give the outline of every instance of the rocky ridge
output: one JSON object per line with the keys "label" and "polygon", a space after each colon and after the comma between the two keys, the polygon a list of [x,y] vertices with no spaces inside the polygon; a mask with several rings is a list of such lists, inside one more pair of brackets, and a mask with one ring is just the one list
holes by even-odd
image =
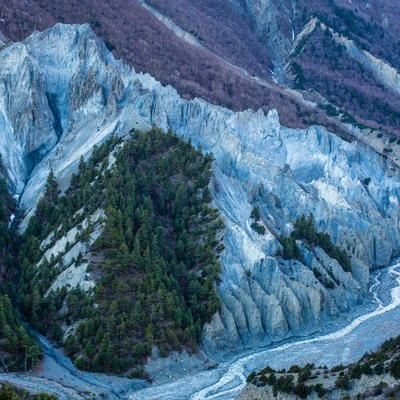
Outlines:
{"label": "rocky ridge", "polygon": [[[80,157],[88,158],[94,145],[100,143],[113,133],[123,136],[133,127],[145,129],[154,123],[165,130],[169,128],[215,155],[215,177],[211,189],[215,204],[225,218],[226,227],[225,244],[226,249],[221,258],[223,269],[219,291],[223,306],[204,331],[204,350],[213,356],[246,347],[262,345],[294,335],[303,335],[317,330],[320,325],[363,302],[369,280],[370,267],[386,266],[400,248],[400,236],[397,210],[399,203],[399,172],[396,166],[369,147],[359,142],[346,142],[321,127],[313,126],[305,130],[286,128],[280,125],[278,113],[272,109],[266,116],[262,111],[233,112],[198,99],[183,101],[172,87],[163,87],[149,75],[137,73],[115,60],[87,25],[58,25],[42,33],[35,33],[24,42],[11,45],[0,53],[0,62],[5,66],[0,75],[0,126],[3,133],[0,149],[13,191],[20,196],[20,206],[31,212],[52,168],[62,188],[66,188],[71,174],[77,167]],[[310,251],[304,248],[305,264],[274,258],[280,245],[276,238],[279,233],[290,234],[294,222],[300,215],[314,213],[318,230],[328,232],[336,243],[348,250],[352,257],[353,275],[344,271],[339,264],[318,248]],[[266,234],[261,236],[251,228],[250,212],[258,204]],[[333,288],[327,288],[315,278],[313,267],[338,281]],[[24,230],[27,216],[20,226]]]}
{"label": "rocky ridge", "polygon": [[5,36],[0,32],[0,49],[4,48],[5,47],[10,44],[11,44],[11,41]]}

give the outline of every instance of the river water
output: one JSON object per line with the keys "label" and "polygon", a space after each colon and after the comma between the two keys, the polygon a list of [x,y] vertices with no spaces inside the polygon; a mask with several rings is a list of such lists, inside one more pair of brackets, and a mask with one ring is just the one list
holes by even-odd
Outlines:
{"label": "river water", "polygon": [[6,381],[25,388],[45,391],[57,394],[63,399],[84,399],[86,390],[98,397],[102,392],[110,399],[145,400],[184,400],[197,400],[210,399],[227,400],[234,399],[244,387],[246,378],[251,371],[261,369],[268,365],[276,369],[287,368],[294,364],[303,365],[307,363],[331,367],[340,364],[347,364],[357,360],[366,352],[376,350],[381,343],[389,338],[400,335],[400,271],[400,259],[389,267],[379,271],[373,279],[367,303],[375,306],[362,310],[364,314],[346,316],[342,323],[332,326],[324,333],[303,339],[295,340],[248,354],[240,355],[235,359],[221,364],[215,369],[194,374],[166,384],[149,386],[141,389],[143,382],[77,371],[67,358],[63,357],[60,351],[52,348],[50,344],[42,337],[42,346],[46,354],[42,369],[33,376],[21,374],[0,374],[0,382]]}
{"label": "river water", "polygon": [[127,398],[132,400],[169,399],[188,399],[193,400],[214,399],[223,400],[234,399],[245,385],[246,378],[251,371],[261,369],[268,365],[275,369],[287,368],[294,364],[303,365],[307,363],[331,367],[340,364],[347,364],[358,360],[364,353],[377,349],[382,342],[392,337],[400,335],[400,272],[400,260],[396,261],[392,266],[379,272],[375,277],[370,290],[372,299],[376,304],[375,309],[357,317],[350,317],[345,326],[339,327],[334,331],[314,337],[302,340],[294,341],[241,357],[229,363],[224,363],[214,370],[200,373],[186,377],[170,384],[147,388],[138,392],[130,394]]}

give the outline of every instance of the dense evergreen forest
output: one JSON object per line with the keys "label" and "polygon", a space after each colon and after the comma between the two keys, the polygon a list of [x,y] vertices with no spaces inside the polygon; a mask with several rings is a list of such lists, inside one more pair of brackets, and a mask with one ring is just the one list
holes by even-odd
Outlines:
{"label": "dense evergreen forest", "polygon": [[[314,217],[311,213],[307,218],[303,215],[295,221],[294,228],[291,234],[287,237],[281,234],[278,239],[283,248],[278,250],[277,255],[286,259],[296,259],[304,263],[304,258],[299,247],[296,242],[296,240],[301,240],[310,250],[314,247],[317,246],[323,249],[328,256],[336,260],[346,272],[352,272],[351,264],[349,256],[346,250],[342,250],[338,247],[334,245],[330,236],[328,233],[319,232],[316,230]],[[318,276],[318,272],[313,272]]]}
{"label": "dense evergreen forest", "polygon": [[27,333],[21,323],[18,315],[14,307],[16,304],[15,291],[13,288],[13,281],[17,275],[17,241],[15,233],[9,227],[10,217],[15,210],[15,201],[9,194],[5,180],[0,177],[0,371],[4,372],[19,371],[25,371],[33,366],[39,359],[41,352],[38,345]]}
{"label": "dense evergreen forest", "polygon": [[[195,352],[205,322],[209,321],[221,305],[214,285],[219,278],[220,266],[217,256],[224,248],[220,241],[224,227],[217,210],[212,206],[209,186],[213,157],[209,154],[204,155],[170,131],[166,134],[154,128],[145,133],[133,131],[129,139],[112,136],[105,144],[95,148],[91,157],[86,163],[81,159],[77,174],[72,176],[70,188],[60,197],[53,172],[49,175],[45,193],[23,237],[20,253],[21,277],[19,292],[21,312],[34,328],[63,344],[78,368],[94,371],[113,372],[128,372],[135,376],[141,376],[141,365],[157,346],[162,357],[174,350]],[[88,262],[88,272],[97,285],[86,292],[81,287],[49,290],[54,279],[64,270],[72,265],[78,266]],[[89,252],[81,253],[67,265],[61,255],[42,258],[43,254],[73,228],[77,227],[74,243],[67,242],[64,254],[78,243],[87,243]],[[99,209],[105,214],[97,221],[84,222]],[[64,327],[75,324],[76,329],[63,341]],[[91,239],[97,235],[97,239],[90,245]]]}

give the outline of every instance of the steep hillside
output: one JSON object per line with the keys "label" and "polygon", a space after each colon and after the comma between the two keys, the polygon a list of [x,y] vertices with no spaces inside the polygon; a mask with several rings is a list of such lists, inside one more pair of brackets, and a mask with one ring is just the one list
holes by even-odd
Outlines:
{"label": "steep hillside", "polygon": [[211,155],[203,156],[192,147],[170,132],[166,134],[154,129],[145,133],[133,131],[131,136],[122,140],[115,135],[94,151],[86,165],[82,159],[64,196],[59,197],[54,174],[50,173],[44,195],[31,219],[24,235],[20,253],[22,276],[19,292],[21,310],[31,325],[54,340],[61,341],[79,369],[108,372],[124,372],[145,361],[156,345],[161,356],[184,349],[192,353],[197,351],[197,342],[201,339],[203,327],[221,307],[215,287],[221,268],[216,256],[224,247],[220,242],[223,226],[217,210],[211,206],[211,196],[208,186],[211,175]]}
{"label": "steep hillside", "polygon": [[28,334],[25,329],[8,296],[1,293],[0,300],[0,372],[28,371],[33,369],[38,362],[42,353],[38,345]]}
{"label": "steep hillside", "polygon": [[[323,15],[319,15],[309,23],[309,29],[295,45],[286,65],[287,79],[296,88],[303,90],[314,89],[332,103],[339,106],[355,117],[350,123],[358,121],[373,127],[383,127],[386,131],[397,134],[400,127],[398,123],[398,111],[400,107],[400,76],[394,67],[393,58],[388,62],[383,61],[370,53],[362,41],[350,40],[342,33],[342,29]],[[383,34],[384,30],[353,16],[360,24],[360,32],[371,32],[370,37],[371,42],[376,42],[373,32],[381,32],[383,40],[387,40]]]}
{"label": "steep hillside", "polygon": [[[310,108],[302,99],[280,90],[270,79],[269,70],[271,65],[267,55],[262,51],[262,47],[249,27],[238,18],[227,3],[223,0],[218,3],[218,7],[208,5],[208,9],[204,10],[201,3],[198,10],[188,9],[188,13],[195,16],[194,26],[183,25],[187,30],[178,36],[138,1],[108,0],[97,1],[87,0],[79,2],[55,2],[44,0],[35,0],[28,3],[20,0],[13,0],[0,7],[0,31],[15,41],[22,40],[35,30],[41,30],[53,26],[56,22],[71,23],[89,23],[92,28],[114,54],[139,71],[149,73],[164,85],[169,84],[176,88],[183,98],[191,98],[200,97],[212,103],[221,105],[234,110],[255,109],[263,108],[266,112],[272,107],[278,108],[286,125],[295,127],[307,125],[307,121],[324,121],[324,113],[311,115]],[[196,31],[198,26],[205,26],[200,32]],[[209,17],[209,9],[214,9],[213,15]],[[261,82],[253,77],[262,77]],[[211,19],[213,30],[208,24]]]}
{"label": "steep hillside", "polygon": [[398,56],[399,48],[398,33],[400,29],[400,8],[387,0],[382,0],[372,3],[360,1],[280,1],[251,1],[232,1],[240,13],[250,18],[254,25],[254,29],[274,64],[277,78],[281,82],[299,90],[314,90],[335,105],[345,110],[355,118],[346,122],[360,122],[376,128],[382,128],[391,133],[399,134],[398,113],[400,106],[398,73],[400,66]]}
{"label": "steep hillside", "polygon": [[272,65],[264,48],[251,28],[250,21],[243,20],[242,16],[238,15],[228,2],[224,0],[213,1],[207,0],[195,3],[182,0],[171,2],[160,0],[150,0],[145,3],[169,18],[186,31],[192,34],[203,45],[227,61],[244,69],[250,74],[271,81],[271,71]]}
{"label": "steep hillside", "polygon": [[[286,338],[310,333],[368,300],[366,296],[371,269],[386,266],[400,250],[398,205],[400,200],[399,171],[392,162],[361,142],[346,142],[318,125],[304,130],[286,128],[280,124],[278,113],[273,109],[266,115],[261,111],[234,112],[197,99],[190,101],[182,99],[172,87],[164,87],[148,75],[138,74],[116,61],[87,25],[71,26],[58,24],[52,29],[32,35],[24,42],[11,45],[0,53],[5,101],[1,106],[3,136],[0,149],[9,178],[20,198],[19,207],[27,209],[19,227],[23,232],[49,174],[56,179],[62,192],[66,191],[74,173],[89,159],[95,145],[99,146],[110,137],[125,138],[133,127],[147,131],[155,123],[165,132],[171,129],[193,144],[214,155],[213,174],[209,187],[215,206],[219,209],[226,227],[220,261],[222,269],[217,290],[222,306],[202,331],[202,348],[213,358],[218,359],[231,351],[263,345]],[[54,250],[54,262],[49,252],[46,258],[52,264],[68,254],[64,266],[70,266],[75,255],[69,246],[81,240],[75,237],[79,224],[102,224],[102,212],[83,215],[77,226],[67,225],[47,240],[61,240]],[[44,293],[55,280],[62,285],[69,283],[74,290],[74,301],[80,305],[82,290],[75,288],[79,282],[84,282],[85,269],[72,267],[58,275],[61,270],[49,269],[44,277],[38,276],[45,284],[39,293]],[[302,215],[307,217],[313,213],[316,235],[292,234]],[[294,239],[302,254],[293,258],[285,247],[293,247]],[[23,267],[32,269],[41,256],[34,252],[33,259]],[[350,267],[343,260],[343,250],[350,255]],[[51,225],[39,228],[48,234],[53,230]],[[85,289],[89,291],[92,284],[87,280]],[[36,248],[45,237],[36,240]],[[78,320],[80,310],[72,319]]]}
{"label": "steep hillside", "polygon": [[[397,135],[400,131],[398,112],[400,106],[398,49],[399,9],[385,0],[380,0],[378,5],[356,1],[352,2],[325,0],[321,2],[279,1],[213,1],[203,0],[194,4],[188,0],[171,1],[157,0],[128,2],[103,0],[93,5],[91,0],[63,3],[35,0],[28,3],[18,0],[12,0],[0,8],[0,30],[15,41],[23,39],[35,30],[42,30],[58,22],[71,23],[88,23],[114,54],[139,71],[150,73],[163,84],[171,84],[185,99],[200,97],[212,103],[238,110],[262,108],[265,112],[276,107],[285,126],[305,127],[316,122],[341,135],[352,133],[349,123],[362,130],[364,141],[371,143],[371,128]],[[340,118],[342,112],[334,113],[325,112],[327,101],[348,113],[348,118]],[[274,84],[274,80],[300,92],[296,93]],[[372,132],[375,138],[379,132]]]}
{"label": "steep hillside", "polygon": [[[10,222],[15,217],[14,213],[16,208],[15,199],[12,198],[8,191],[6,182],[4,178],[0,177],[0,372],[25,371],[30,370],[39,360],[41,353],[39,347],[36,343],[27,333],[14,307],[17,302],[15,292],[14,284],[18,274],[18,264],[17,260],[18,248],[18,243],[15,231],[10,229]],[[14,301],[13,305],[10,298]],[[4,174],[3,166],[2,170]]]}
{"label": "steep hillside", "polygon": [[[400,106],[398,61],[394,55],[398,46],[399,10],[384,0],[380,0],[379,7],[368,3],[325,0],[321,2],[277,1],[234,1],[220,0],[216,3],[203,0],[194,4],[185,0],[171,2],[162,0],[115,2],[104,0],[93,5],[91,0],[63,3],[35,0],[28,3],[18,0],[12,0],[0,8],[0,30],[14,40],[21,40],[36,29],[43,30],[57,22],[72,23],[90,23],[92,28],[115,54],[137,70],[150,73],[161,82],[175,87],[183,98],[200,97],[212,103],[238,110],[262,108],[265,112],[276,107],[285,126],[304,127],[317,122],[332,131],[348,138],[362,130],[358,138],[374,145],[379,152],[391,148],[375,140],[381,132],[399,135],[398,110]],[[271,82],[276,81],[302,92],[295,93]],[[326,106],[328,102],[338,107],[338,112],[327,112]]]}
{"label": "steep hillside", "polygon": [[1,292],[10,291],[13,285],[9,285],[16,276],[17,270],[15,267],[15,260],[17,253],[17,248],[15,231],[10,230],[10,222],[14,219],[17,205],[15,199],[11,196],[7,187],[7,181],[3,178],[4,170],[0,157],[0,286]]}
{"label": "steep hillside", "polygon": [[[315,91],[324,98],[304,94],[305,97],[323,104],[326,100],[346,111],[352,117],[342,122],[349,123],[360,123],[392,133],[399,134],[398,111],[400,107],[399,86],[400,79],[398,54],[399,50],[398,34],[400,27],[400,12],[397,6],[392,6],[390,2],[382,0],[373,4],[362,2],[327,1],[310,2],[277,0],[273,1],[234,1],[216,5],[212,8],[204,1],[194,7],[189,1],[171,2],[160,0],[152,0],[148,2],[167,15],[186,29],[201,37],[212,37],[211,43],[225,43],[219,38],[231,21],[236,21],[238,14],[242,20],[237,26],[247,25],[258,38],[258,43],[264,46],[263,54],[267,55],[272,62],[275,80],[301,91]],[[237,39],[244,43],[247,41],[238,35]],[[233,8],[236,12],[236,16],[230,16]],[[243,58],[248,57],[242,52]],[[259,50],[251,48],[252,52]]]}
{"label": "steep hillside", "polygon": [[365,355],[357,362],[349,366],[338,365],[330,368],[308,364],[302,367],[293,364],[288,370],[275,371],[271,368],[267,367],[260,371],[251,373],[247,379],[248,384],[236,400],[252,400],[273,398],[280,399],[313,399],[317,398],[332,399],[395,399],[399,397],[400,389],[400,337],[386,341],[378,351]]}

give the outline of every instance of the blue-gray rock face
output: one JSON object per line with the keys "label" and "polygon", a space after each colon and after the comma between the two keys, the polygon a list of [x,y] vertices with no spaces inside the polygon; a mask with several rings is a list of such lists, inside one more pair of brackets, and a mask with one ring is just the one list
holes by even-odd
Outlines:
{"label": "blue-gray rock face", "polygon": [[[52,167],[63,189],[81,157],[88,158],[94,145],[100,143],[113,133],[125,135],[133,128],[145,129],[154,123],[165,129],[169,128],[215,155],[214,176],[211,186],[214,201],[224,217],[226,225],[225,250],[221,258],[223,269],[219,291],[222,302],[221,310],[204,329],[204,350],[210,354],[266,344],[296,334],[306,334],[315,330],[323,323],[363,302],[369,280],[369,269],[387,265],[400,248],[399,215],[399,170],[389,161],[364,144],[346,142],[317,125],[304,130],[289,129],[280,125],[277,113],[272,109],[266,117],[261,111],[233,112],[200,100],[186,101],[181,99],[172,87],[163,87],[150,76],[136,73],[115,60],[87,26],[59,25],[42,33],[36,33],[22,43],[14,44],[0,52],[0,152],[9,175],[10,184],[20,197],[20,206],[32,211]],[[311,252],[303,247],[307,266],[297,261],[284,261],[273,257],[280,245],[275,237],[281,233],[289,235],[298,216],[314,213],[318,229],[329,233],[337,245],[348,250],[352,257],[353,276],[318,248]],[[266,234],[261,236],[251,228],[250,212],[255,204],[259,205]],[[317,268],[323,277],[337,281],[333,288],[326,287],[314,275],[313,268]]]}

